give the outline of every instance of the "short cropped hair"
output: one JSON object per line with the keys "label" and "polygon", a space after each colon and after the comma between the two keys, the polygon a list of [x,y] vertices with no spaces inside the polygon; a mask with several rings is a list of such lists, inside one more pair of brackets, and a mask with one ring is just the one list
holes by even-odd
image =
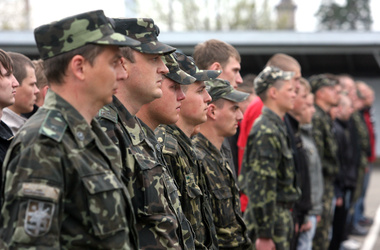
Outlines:
{"label": "short cropped hair", "polygon": [[279,68],[284,71],[292,71],[294,67],[295,66],[300,68],[301,70],[301,67],[297,60],[294,58],[286,54],[280,53],[276,53],[278,54],[274,54],[268,61],[266,65],[267,66],[274,66]]}
{"label": "short cropped hair", "polygon": [[41,59],[37,60],[33,60],[32,63],[34,64],[35,68],[35,72],[37,81],[36,84],[39,89],[40,89],[48,85],[48,82],[44,72],[44,69],[43,60]]}
{"label": "short cropped hair", "polygon": [[[2,66],[6,70],[7,74],[9,73],[13,73],[13,64],[12,60],[8,54],[8,53],[1,49],[0,50],[0,62]],[[4,76],[0,70],[0,76],[3,77],[5,77]]]}
{"label": "short cropped hair", "polygon": [[240,64],[241,58],[239,52],[231,45],[222,41],[213,39],[206,41],[195,46],[193,57],[195,62],[199,69],[208,69],[215,61],[221,64],[222,68],[224,68],[228,62],[229,58],[232,57],[236,59]]}
{"label": "short cropped hair", "polygon": [[135,58],[133,53],[133,49],[129,47],[121,47],[120,49],[122,56],[123,57],[130,61],[131,63],[135,63]]}
{"label": "short cropped hair", "polygon": [[256,75],[254,74],[248,74],[243,77],[243,83],[239,84],[237,88],[237,90],[247,93],[251,94],[255,93],[254,86],[254,80],[256,77]]}
{"label": "short cropped hair", "polygon": [[70,61],[76,55],[82,55],[92,66],[96,57],[103,52],[105,46],[92,44],[88,44],[86,45],[71,51],[49,58],[44,61],[45,74],[49,85],[53,83],[57,85],[61,85],[63,83],[63,79],[66,74],[67,69]]}
{"label": "short cropped hair", "polygon": [[311,87],[309,81],[305,78],[301,77],[300,80],[300,85],[304,86],[308,92],[311,92]]}
{"label": "short cropped hair", "polygon": [[11,58],[13,62],[13,73],[20,86],[22,85],[22,81],[27,77],[27,72],[26,67],[28,66],[34,69],[34,66],[32,62],[29,58],[22,54],[14,52],[8,52],[8,54]]}

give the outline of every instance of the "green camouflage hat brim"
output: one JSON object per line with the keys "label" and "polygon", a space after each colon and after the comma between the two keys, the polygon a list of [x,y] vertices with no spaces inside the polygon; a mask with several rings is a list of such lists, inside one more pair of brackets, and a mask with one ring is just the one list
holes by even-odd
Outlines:
{"label": "green camouflage hat brim", "polygon": [[133,49],[142,53],[149,54],[155,54],[164,55],[172,53],[177,49],[160,41],[159,42],[157,38],[160,32],[158,26],[154,24],[153,20],[150,18],[115,18],[115,30],[119,33],[141,42],[141,44],[137,46],[132,46]]}
{"label": "green camouflage hat brim", "polygon": [[314,75],[309,78],[309,81],[311,88],[312,93],[316,93],[320,88],[327,86],[334,86],[339,83],[336,80],[330,79],[324,74],[320,74],[318,75]]}
{"label": "green camouflage hat brim", "polygon": [[205,81],[205,85],[207,86],[208,92],[211,97],[213,102],[222,98],[223,99],[229,100],[233,102],[241,102],[247,99],[249,95],[248,93],[242,92],[234,89],[227,80],[217,78],[213,80]]}
{"label": "green camouflage hat brim", "polygon": [[173,52],[174,56],[180,67],[183,70],[190,75],[196,78],[196,81],[206,81],[215,79],[220,75],[222,71],[220,70],[200,70],[196,65],[193,58],[182,53],[178,52]]}
{"label": "green camouflage hat brim", "polygon": [[107,18],[104,14],[102,10],[97,10],[76,15],[54,22],[39,27],[34,30],[34,35],[41,58],[46,59],[68,52],[88,44],[127,46],[136,46],[140,45],[140,42],[121,34],[115,32],[112,27],[112,19]]}
{"label": "green camouflage hat brim", "polygon": [[264,92],[265,91],[276,82],[279,80],[291,80],[295,73],[291,71],[284,71],[276,67],[272,66],[266,66],[263,71],[261,71],[254,81],[254,86],[256,94],[258,95]]}
{"label": "green camouflage hat brim", "polygon": [[196,79],[179,68],[179,66],[172,53],[161,57],[166,66],[168,67],[169,71],[165,76],[177,83],[181,84],[182,85],[188,85],[193,83],[197,80]]}

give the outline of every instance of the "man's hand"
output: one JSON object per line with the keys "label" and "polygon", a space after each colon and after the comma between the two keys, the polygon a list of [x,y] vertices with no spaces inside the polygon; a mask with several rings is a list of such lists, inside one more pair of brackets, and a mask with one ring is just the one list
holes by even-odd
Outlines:
{"label": "man's hand", "polygon": [[312,225],[311,221],[309,221],[306,223],[301,225],[300,229],[300,233],[301,232],[309,231],[311,229]]}
{"label": "man's hand", "polygon": [[272,239],[268,238],[258,238],[255,243],[256,247],[257,250],[276,250],[275,245]]}

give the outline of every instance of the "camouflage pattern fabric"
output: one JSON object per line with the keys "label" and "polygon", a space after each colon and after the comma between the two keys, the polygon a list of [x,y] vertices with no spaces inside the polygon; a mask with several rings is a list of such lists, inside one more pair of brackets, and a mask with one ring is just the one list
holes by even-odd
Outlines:
{"label": "camouflage pattern fabric", "polygon": [[179,224],[174,210],[167,195],[168,191],[165,185],[163,173],[165,171],[165,167],[157,161],[157,155],[154,147],[147,138],[139,122],[136,117],[131,115],[118,99],[114,95],[112,103],[103,107],[99,112],[98,118],[102,128],[121,151],[123,171],[122,175],[124,184],[126,185],[131,197],[134,210],[136,217],[136,226],[139,236],[139,245],[141,249],[181,249],[177,232]]}
{"label": "camouflage pattern fabric", "polygon": [[195,233],[195,245],[196,249],[218,249],[215,226],[213,221],[211,207],[203,169],[199,162],[191,141],[176,125],[160,125],[155,131],[157,140],[162,146],[162,152],[171,172],[179,187],[181,195],[181,200],[182,208],[187,218],[190,222]]}
{"label": "camouflage pattern fabric", "polygon": [[133,49],[142,53],[151,54],[169,54],[175,51],[177,49],[159,41],[157,38],[160,32],[158,27],[151,18],[115,18],[115,31],[131,38],[137,40],[141,42],[141,44],[136,46],[132,46]]}
{"label": "camouflage pattern fabric", "polygon": [[[277,214],[276,209],[283,208],[289,210],[300,197],[300,190],[294,186],[295,170],[293,159],[287,136],[285,125],[281,118],[268,108],[264,106],[262,114],[255,122],[251,130],[248,138],[247,145],[243,160],[241,173],[239,177],[239,185],[244,193],[248,196],[249,202],[246,210],[244,214],[244,218],[247,224],[249,236],[254,243],[257,238],[271,238],[276,245],[276,249],[280,249],[281,244],[287,246],[290,242],[291,237],[287,238],[283,237],[285,228],[280,227],[284,221],[289,224],[289,228],[292,228],[293,221],[289,211],[284,214]],[[286,236],[290,236],[292,232],[291,233]]]}
{"label": "camouflage pattern fabric", "polygon": [[173,54],[169,54],[161,57],[166,66],[168,67],[169,71],[165,76],[179,84],[184,85],[188,85],[195,82],[196,78],[193,77],[182,70],[180,68],[178,63],[174,57]]}
{"label": "camouflage pattern fabric", "polygon": [[121,180],[121,171],[120,152],[109,139],[95,120],[91,121],[91,127],[78,112],[70,104],[53,92],[49,90],[46,96],[45,103],[28,121],[19,132],[12,143],[5,160],[5,170],[6,176],[2,194],[2,203],[0,221],[0,239],[12,249],[27,248],[32,246],[37,249],[138,249],[137,236],[134,225],[135,221],[129,195]]}
{"label": "camouflage pattern fabric", "polygon": [[325,112],[317,105],[315,105],[316,112],[313,116],[312,122],[313,128],[313,135],[322,163],[322,169],[324,177],[328,177],[333,180],[337,174],[339,170],[339,165],[337,157],[337,145],[332,130],[332,121],[329,115]]}
{"label": "camouflage pattern fabric", "polygon": [[73,16],[38,27],[34,30],[34,34],[40,56],[44,60],[81,47],[87,44],[109,45],[126,46],[136,46],[140,44],[140,42],[115,32],[112,26],[113,21],[105,16],[102,10],[95,11],[84,13]]}
{"label": "camouflage pattern fabric", "polygon": [[312,121],[313,131],[313,135],[321,160],[322,168],[322,172],[324,180],[324,187],[322,199],[323,209],[321,216],[321,220],[317,225],[316,232],[313,241],[313,249],[327,249],[329,244],[329,240],[328,236],[332,221],[332,214],[331,212],[332,202],[334,195],[334,189],[333,187],[335,178],[339,170],[339,163],[337,157],[337,144],[332,129],[332,121],[329,115],[325,112],[317,105],[315,105],[316,112],[314,113]]}
{"label": "camouflage pattern fabric", "polygon": [[265,91],[277,81],[280,80],[291,80],[295,73],[290,71],[283,71],[280,69],[274,66],[266,66],[263,71],[261,71],[254,81],[254,88],[257,95],[261,94]]}
{"label": "camouflage pattern fabric", "polygon": [[312,93],[314,93],[322,87],[329,86],[334,86],[339,83],[338,82],[334,80],[327,78],[327,76],[323,74],[318,74],[320,75],[314,75],[309,78],[309,81],[311,88]]}
{"label": "camouflage pattern fabric", "polygon": [[249,94],[241,91],[236,90],[230,85],[229,81],[217,78],[212,80],[206,81],[205,82],[206,87],[208,87],[208,92],[212,99],[212,102],[216,102],[215,101],[222,98],[234,102],[241,102],[248,98]]}
{"label": "camouflage pattern fabric", "polygon": [[233,162],[231,152],[227,148],[222,146],[222,151],[218,150],[207,138],[200,133],[191,138],[194,145],[199,153],[198,157],[202,163],[205,169],[205,175],[208,187],[210,191],[213,216],[217,235],[219,248],[232,249],[250,249],[252,246],[251,240],[248,238],[247,229],[242,217],[240,205],[239,190],[235,181],[233,173],[230,166]]}
{"label": "camouflage pattern fabric", "polygon": [[179,52],[178,52],[173,53],[173,54],[181,69],[187,73],[188,74],[196,78],[196,81],[203,81],[212,80],[216,78],[220,75],[222,71],[220,70],[200,70],[196,65],[193,58],[184,54]]}
{"label": "camouflage pattern fabric", "polygon": [[168,192],[168,198],[170,199],[171,205],[176,213],[177,218],[179,222],[178,233],[182,249],[195,249],[195,244],[194,239],[195,235],[190,223],[187,219],[182,209],[180,198],[181,195],[179,191],[178,186],[172,175],[166,162],[163,155],[161,146],[158,142],[153,131],[144,123],[139,119],[143,128],[146,133],[148,138],[152,145],[155,145],[156,153],[158,162],[164,166],[165,166],[163,174],[164,182]]}
{"label": "camouflage pattern fabric", "polygon": [[370,149],[369,136],[368,129],[362,115],[359,111],[355,111],[351,116],[353,120],[358,134],[358,138],[360,138],[360,146],[359,144],[360,152],[360,161],[358,170],[358,174],[356,186],[355,191],[353,195],[353,204],[359,198],[362,192],[365,173],[365,170],[368,165],[368,157],[367,153]]}

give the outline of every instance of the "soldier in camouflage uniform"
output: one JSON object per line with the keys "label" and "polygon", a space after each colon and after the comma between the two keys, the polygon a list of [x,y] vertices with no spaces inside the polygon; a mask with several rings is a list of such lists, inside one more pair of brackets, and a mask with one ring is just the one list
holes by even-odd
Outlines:
{"label": "soldier in camouflage uniform", "polygon": [[143,105],[136,115],[142,121],[141,123],[148,136],[148,138],[155,147],[158,160],[164,167],[164,180],[168,190],[168,195],[174,209],[179,222],[178,233],[182,249],[195,249],[194,234],[190,223],[183,212],[179,196],[180,194],[176,182],[172,176],[168,166],[163,157],[162,149],[155,137],[154,130],[161,124],[173,124],[178,120],[181,101],[186,97],[181,89],[181,85],[188,85],[194,82],[196,79],[180,69],[172,53],[163,57],[163,60],[170,71],[165,76],[162,83],[163,96],[147,104]]}
{"label": "soldier in camouflage uniform", "polygon": [[313,249],[319,249],[324,250],[329,248],[329,231],[331,226],[332,220],[331,208],[334,195],[334,181],[339,169],[339,163],[337,157],[337,149],[338,151],[336,140],[332,130],[332,120],[329,114],[329,111],[332,107],[337,105],[339,101],[337,90],[335,86],[338,83],[328,75],[322,74],[312,76],[309,80],[313,94],[315,95],[315,107],[316,111],[312,120],[313,132],[313,136],[321,159],[324,189],[322,198],[323,208],[320,221],[318,222],[315,235],[313,239]]}
{"label": "soldier in camouflage uniform", "polygon": [[290,209],[301,194],[294,183],[295,169],[285,125],[282,119],[286,113],[293,108],[295,97],[295,84],[292,80],[294,72],[281,70],[273,66],[268,66],[255,78],[255,91],[264,103],[262,114],[255,122],[250,132],[242,166],[242,170],[239,180],[240,187],[250,200],[244,215],[248,228],[250,237],[256,244],[256,249],[289,249],[293,231],[293,221]]}
{"label": "soldier in camouflage uniform", "polygon": [[232,156],[231,152],[223,143],[224,139],[236,133],[238,122],[244,117],[239,107],[239,103],[248,98],[249,94],[235,90],[227,80],[215,79],[204,83],[211,89],[207,90],[212,98],[207,113],[207,121],[200,125],[199,133],[192,138],[193,143],[199,153],[199,158],[205,168],[205,176],[211,196],[212,211],[218,239],[218,245],[220,249],[250,249],[252,245],[251,241],[248,237],[247,228],[243,220],[240,207],[239,190],[235,181],[231,166],[232,162]]}
{"label": "soldier in camouflage uniform", "polygon": [[141,45],[135,47],[122,49],[123,59],[129,76],[120,86],[120,90],[115,94],[113,103],[104,107],[100,110],[98,119],[102,127],[113,141],[120,149],[122,153],[123,175],[123,180],[130,193],[137,221],[136,226],[140,239],[139,244],[141,249],[181,249],[183,244],[181,237],[179,227],[182,222],[178,217],[168,194],[175,187],[167,185],[170,181],[166,172],[166,166],[159,161],[159,156],[155,147],[146,130],[139,119],[135,115],[142,106],[162,96],[161,86],[163,79],[163,75],[168,73],[168,69],[160,56],[172,53],[176,49],[157,40],[159,29],[150,18],[132,18],[130,19],[115,19],[116,31],[135,39],[141,41]]}
{"label": "soldier in camouflage uniform", "polygon": [[196,82],[182,87],[187,97],[182,101],[179,118],[175,125],[169,125],[159,126],[156,130],[156,136],[158,141],[162,146],[162,150],[166,161],[179,187],[181,195],[181,200],[182,208],[187,218],[190,222],[195,233],[195,245],[196,249],[217,249],[217,243],[215,227],[212,219],[212,215],[208,192],[205,179],[203,167],[197,159],[196,153],[190,138],[192,134],[195,130],[196,126],[206,121],[207,117],[206,115],[208,104],[211,99],[206,90],[205,80],[215,79],[220,73],[220,71],[202,71],[197,68],[192,58],[180,53],[175,52],[175,55],[181,69],[192,76],[196,78]]}
{"label": "soldier in camouflage uniform", "polygon": [[127,77],[120,62],[121,55],[118,46],[137,46],[139,42],[117,33],[113,29],[109,19],[99,10],[70,17],[36,28],[34,34],[41,58],[45,60],[45,68],[50,87],[44,105],[22,128],[11,144],[4,163],[6,176],[2,197],[0,237],[10,249],[27,248],[50,249],[137,249],[137,233],[134,227],[134,216],[129,195],[121,180],[121,171],[120,152],[93,118],[102,106],[112,101],[112,94],[117,88],[117,78]]}

